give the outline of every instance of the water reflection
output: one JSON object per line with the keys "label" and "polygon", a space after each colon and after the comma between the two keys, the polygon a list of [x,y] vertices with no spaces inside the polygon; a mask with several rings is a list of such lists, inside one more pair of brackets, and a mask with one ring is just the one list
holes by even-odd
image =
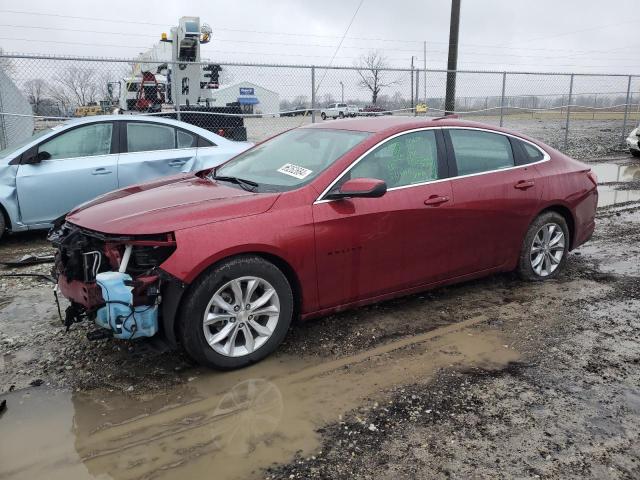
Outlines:
{"label": "water reflection", "polygon": [[478,317],[385,344],[353,356],[330,360],[280,356],[270,358],[250,368],[231,372],[205,372],[191,382],[169,387],[164,391],[132,396],[102,389],[85,392],[54,392],[41,388],[25,392],[15,392],[7,396],[9,407],[0,426],[3,437],[0,446],[0,477],[11,479],[33,478],[88,479],[196,478],[245,479],[260,477],[261,469],[274,463],[288,461],[296,451],[311,452],[318,444],[316,427],[338,419],[339,414],[354,407],[383,389],[429,376],[438,368],[453,365],[501,366],[518,358],[518,353],[506,347],[496,331],[489,330],[476,334],[462,328],[484,322],[484,317]]}
{"label": "water reflection", "polygon": [[637,180],[640,180],[640,165],[621,165],[614,163],[601,163],[591,165],[591,169],[597,174],[599,183],[621,182],[625,182]]}

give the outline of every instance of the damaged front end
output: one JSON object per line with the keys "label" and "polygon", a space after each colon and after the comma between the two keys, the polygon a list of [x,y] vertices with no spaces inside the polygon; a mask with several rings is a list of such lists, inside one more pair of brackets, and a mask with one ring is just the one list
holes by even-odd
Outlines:
{"label": "damaged front end", "polygon": [[158,268],[175,251],[176,243],[173,234],[128,236],[124,235],[108,235],[83,229],[67,222],[54,226],[47,237],[57,249],[53,274],[57,281],[57,288],[71,302],[65,313],[64,323],[67,327],[86,318],[95,322],[101,329],[88,335],[90,339],[104,338],[111,336],[122,339],[131,339],[154,336],[159,330],[160,305],[165,284],[178,282]]}

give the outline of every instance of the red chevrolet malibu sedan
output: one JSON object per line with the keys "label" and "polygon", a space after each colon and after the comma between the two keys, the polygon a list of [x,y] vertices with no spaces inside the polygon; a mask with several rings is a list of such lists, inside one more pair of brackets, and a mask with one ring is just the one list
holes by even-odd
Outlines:
{"label": "red chevrolet malibu sedan", "polygon": [[293,318],[304,319],[495,273],[516,270],[526,280],[544,280],[556,277],[566,261],[567,252],[588,240],[593,232],[597,198],[596,177],[587,166],[534,139],[496,127],[449,118],[427,119],[387,117],[351,119],[293,129],[268,140],[214,169],[121,189],[76,208],[49,233],[57,248],[56,269],[59,289],[70,301],[65,320],[67,325],[88,317],[102,328],[91,333],[96,337],[136,338],[161,334],[173,345],[181,344],[192,358],[204,365],[224,369],[240,367],[262,359],[279,347]]}

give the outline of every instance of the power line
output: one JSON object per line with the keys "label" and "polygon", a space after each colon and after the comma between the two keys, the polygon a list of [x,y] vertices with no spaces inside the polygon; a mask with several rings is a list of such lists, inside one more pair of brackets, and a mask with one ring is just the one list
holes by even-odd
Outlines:
{"label": "power line", "polygon": [[[0,24],[0,27],[19,28],[26,28],[44,30],[111,35],[144,37],[145,38],[158,38],[153,34],[145,34],[104,31],[36,26],[25,26],[9,24]],[[290,42],[255,41],[249,40],[216,38],[215,42],[261,45],[276,45],[291,46]],[[523,58],[548,58],[544,55],[509,54],[503,53],[497,54],[493,52],[475,52],[466,50],[462,53],[466,56],[470,55],[477,56],[497,56],[495,55]],[[633,47],[620,47],[608,50],[600,50],[582,51],[574,55],[564,55],[556,58],[572,58],[575,56],[590,54],[604,54],[611,55],[611,51],[629,48],[634,48]],[[406,52],[414,55],[418,55],[419,51],[412,49],[390,48],[385,47],[379,49],[383,52]],[[296,44],[294,47],[334,48],[334,45],[318,44],[314,43],[312,44],[307,43],[303,44]],[[358,50],[372,50],[371,46],[364,47],[362,46],[342,45],[341,49]],[[431,49],[426,52],[432,55],[446,55],[446,50],[441,50]],[[631,59],[635,59],[635,56],[617,57],[616,60]],[[146,47],[136,46],[135,48],[148,48]],[[126,45],[122,45],[123,48],[130,48]],[[39,41],[36,38],[31,41]]]}
{"label": "power line", "polygon": [[[168,27],[168,24],[139,21],[133,21],[109,19],[93,17],[67,15],[51,13],[33,12],[5,9],[0,9],[0,13],[7,13],[40,16],[49,16],[81,20],[97,21],[111,23]],[[533,47],[517,47],[502,45],[492,45],[460,42],[459,45],[480,48],[488,48],[516,50],[560,52],[570,52],[579,54],[602,53],[633,47],[620,47],[608,50],[586,50],[556,49]],[[214,31],[221,31],[241,33],[254,33],[266,35],[273,35],[302,37],[331,38],[342,38],[338,35],[334,35],[286,32],[225,28],[217,27]],[[524,43],[549,38],[605,28],[630,23],[637,23],[638,19],[592,27],[571,32],[564,32],[551,36],[517,41],[514,43]],[[346,36],[345,39],[354,40],[423,44],[423,40],[394,39],[388,38],[354,37]],[[14,26],[18,28],[34,28],[58,30],[65,30],[90,33],[125,35],[120,32],[95,32],[91,30],[76,30],[50,27]],[[127,35],[151,37],[156,35],[138,34],[129,33]],[[447,42],[437,41],[427,41],[431,44],[447,44]],[[231,39],[218,39],[222,41],[234,41]],[[368,48],[366,47],[343,47],[347,48]],[[10,28],[15,25],[2,25]]]}

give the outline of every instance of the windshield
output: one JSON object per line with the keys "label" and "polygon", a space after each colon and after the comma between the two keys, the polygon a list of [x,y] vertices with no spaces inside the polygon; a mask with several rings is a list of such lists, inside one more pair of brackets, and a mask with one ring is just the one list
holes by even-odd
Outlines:
{"label": "windshield", "polygon": [[52,131],[50,129],[46,129],[37,132],[33,135],[24,140],[6,148],[0,151],[0,158],[8,157],[18,150],[34,140]]}
{"label": "windshield", "polygon": [[281,191],[293,189],[309,182],[333,163],[337,159],[368,137],[371,133],[355,131],[322,129],[295,129],[284,133],[236,157],[216,170],[215,176],[236,177],[258,183],[257,191]]}

